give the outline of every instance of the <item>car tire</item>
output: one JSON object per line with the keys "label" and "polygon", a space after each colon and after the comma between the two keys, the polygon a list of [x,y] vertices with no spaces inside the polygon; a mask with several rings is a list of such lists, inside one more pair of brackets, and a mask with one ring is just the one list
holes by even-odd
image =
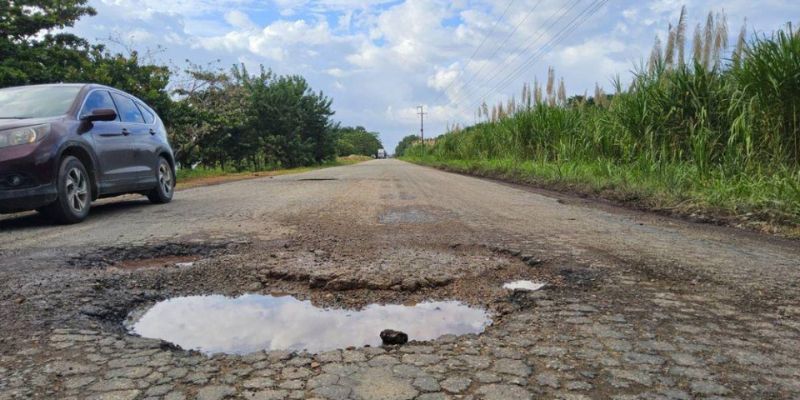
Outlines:
{"label": "car tire", "polygon": [[58,172],[56,184],[58,196],[54,202],[40,209],[44,214],[63,224],[73,224],[83,221],[89,214],[92,198],[92,191],[91,178],[82,162],[78,158],[71,156],[67,156],[62,159]]}
{"label": "car tire", "polygon": [[169,162],[164,157],[160,157],[156,171],[157,186],[148,193],[147,196],[152,203],[159,204],[169,203],[172,199],[175,186],[175,174]]}

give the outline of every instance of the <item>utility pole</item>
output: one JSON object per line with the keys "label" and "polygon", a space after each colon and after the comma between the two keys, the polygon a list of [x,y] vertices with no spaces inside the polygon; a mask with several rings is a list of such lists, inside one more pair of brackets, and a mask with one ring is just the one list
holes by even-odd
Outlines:
{"label": "utility pole", "polygon": [[424,106],[418,106],[417,109],[419,110],[418,114],[420,117],[420,136],[422,141],[424,142],[424,117],[427,113],[424,112]]}

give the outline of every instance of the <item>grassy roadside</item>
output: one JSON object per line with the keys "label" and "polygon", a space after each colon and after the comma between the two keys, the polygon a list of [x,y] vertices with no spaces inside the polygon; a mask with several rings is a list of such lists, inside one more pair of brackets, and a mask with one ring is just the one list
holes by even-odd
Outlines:
{"label": "grassy roadside", "polygon": [[177,190],[212,185],[229,182],[264,177],[303,173],[319,169],[356,164],[373,159],[367,156],[349,156],[347,157],[340,157],[335,161],[317,165],[297,168],[260,171],[241,171],[223,170],[219,168],[197,168],[193,170],[183,169],[177,171]]}
{"label": "grassy roadside", "polygon": [[582,95],[567,98],[564,80],[557,81],[551,67],[544,84],[523,85],[520,100],[513,96],[494,105],[483,103],[477,111],[475,124],[467,127],[451,126],[444,135],[405,147],[402,154],[412,161],[460,172],[498,178],[613,200],[623,205],[800,238],[800,79],[800,35],[790,23],[770,34],[747,35],[744,27],[731,50],[719,38],[728,37],[726,20],[719,14],[707,16],[703,37],[699,26],[690,47],[685,43],[687,22],[684,8],[676,25],[671,25],[666,50],[658,39],[647,62],[634,67],[631,83],[615,79],[613,95],[596,86],[594,96]]}
{"label": "grassy roadside", "polygon": [[787,199],[786,193],[779,193],[787,184],[786,180],[800,179],[786,174],[777,174],[770,176],[730,176],[712,175],[701,181],[694,179],[696,175],[685,166],[674,165],[655,170],[651,170],[601,161],[576,162],[516,161],[512,159],[456,160],[443,160],[428,156],[406,156],[403,160],[449,171],[532,185],[546,189],[603,199],[628,207],[682,217],[695,221],[726,225],[794,238],[800,238],[800,199],[789,198],[785,203],[774,199]]}

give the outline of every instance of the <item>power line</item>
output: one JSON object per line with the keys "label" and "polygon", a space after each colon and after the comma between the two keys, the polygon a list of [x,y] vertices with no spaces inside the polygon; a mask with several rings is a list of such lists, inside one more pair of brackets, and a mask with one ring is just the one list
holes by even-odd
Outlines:
{"label": "power line", "polygon": [[[538,30],[539,35],[533,40],[520,52],[515,52],[512,60],[527,51],[541,39],[547,31],[564,18],[575,6],[579,4],[582,0],[573,0],[572,5],[567,8],[567,3],[557,11],[552,14]],[[464,93],[462,100],[467,100],[472,95],[479,93],[481,88],[487,87],[488,83],[495,79],[504,69],[503,64],[507,65],[510,61],[507,58],[504,62],[492,71],[490,71],[491,75],[486,81],[486,83],[476,86],[474,86],[474,90],[469,90]],[[554,19],[559,12],[559,11],[563,11],[558,19]]]}
{"label": "power line", "polygon": [[437,97],[434,101],[434,104],[438,102],[441,98],[450,88],[466,69],[470,64],[479,51],[483,46],[486,43],[487,39],[493,35],[496,28],[499,23],[505,16],[514,2],[516,0],[510,0],[502,14],[500,15],[494,23],[488,35],[484,35],[483,39],[473,52],[464,66],[459,72],[458,74]]}
{"label": "power line", "polygon": [[[528,67],[532,66],[545,51],[546,48],[551,48],[571,34],[579,26],[590,18],[606,4],[609,0],[596,0],[588,6],[547,42],[543,45],[522,64],[512,71],[505,79],[501,80],[499,84],[483,94],[480,98],[477,99],[477,104],[484,100],[487,95],[493,92],[498,92],[504,89],[524,72]],[[584,14],[586,16],[583,21],[579,21]],[[476,103],[472,103],[469,107],[474,107]]]}
{"label": "power line", "polygon": [[[525,16],[504,39],[500,46],[496,47],[494,51],[487,59],[491,59],[497,54],[499,50],[503,48],[508,41],[525,21],[529,18],[542,2],[544,0],[539,0],[536,4]],[[464,87],[468,87],[471,82],[481,73],[486,66],[484,63],[479,69],[464,85]]]}
{"label": "power line", "polygon": [[[602,6],[606,4],[608,0],[596,0],[575,17],[570,22],[526,60],[523,64],[518,67],[489,92],[498,92],[504,89],[511,83],[525,72],[526,68],[531,67],[544,52],[546,48],[552,48],[562,41],[578,28],[577,27],[593,16]],[[584,14],[588,15],[582,21],[578,21]],[[489,95],[488,91],[484,96]]]}

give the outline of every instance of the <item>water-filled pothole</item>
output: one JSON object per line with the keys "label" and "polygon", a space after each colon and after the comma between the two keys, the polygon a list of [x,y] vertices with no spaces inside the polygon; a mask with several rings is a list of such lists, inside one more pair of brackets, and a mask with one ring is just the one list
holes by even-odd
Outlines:
{"label": "water-filled pothole", "polygon": [[126,324],[129,331],[144,337],[160,339],[176,344],[185,349],[193,349],[209,354],[217,353],[246,354],[261,350],[290,350],[316,352],[352,346],[381,345],[380,332],[385,329],[395,329],[407,333],[410,340],[431,340],[446,334],[481,333],[491,322],[488,312],[453,301],[425,302],[413,306],[372,304],[360,310],[328,309],[316,307],[309,301],[302,301],[290,296],[253,295],[249,294],[234,298],[218,295],[179,297],[160,302],[148,309],[132,313]]}

